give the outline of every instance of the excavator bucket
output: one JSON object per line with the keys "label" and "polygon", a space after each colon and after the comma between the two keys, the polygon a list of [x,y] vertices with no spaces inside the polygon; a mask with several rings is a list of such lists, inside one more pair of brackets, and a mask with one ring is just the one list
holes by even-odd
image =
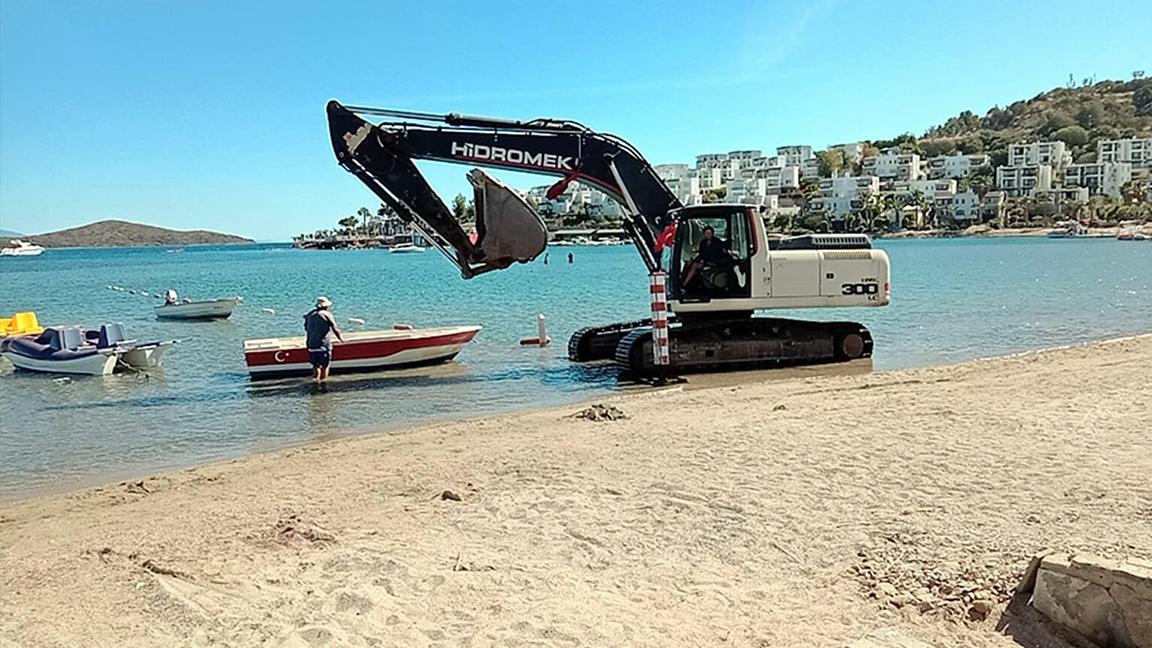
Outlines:
{"label": "excavator bucket", "polygon": [[507,267],[513,262],[525,263],[534,259],[546,249],[548,235],[546,224],[533,207],[519,194],[482,170],[473,168],[467,175],[469,182],[473,185],[477,235],[475,243],[475,255],[480,257],[484,263],[500,267]]}

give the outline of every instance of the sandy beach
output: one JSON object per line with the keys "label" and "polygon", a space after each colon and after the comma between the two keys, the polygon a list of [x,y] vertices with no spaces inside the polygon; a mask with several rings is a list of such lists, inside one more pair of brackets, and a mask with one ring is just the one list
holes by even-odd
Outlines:
{"label": "sandy beach", "polygon": [[[539,411],[343,439],[0,507],[0,646],[841,646],[885,626],[939,646],[1055,645],[1025,619],[1003,611],[1031,554],[1043,548],[1148,558],[1152,553],[1152,335],[1084,346],[934,368],[859,375],[805,377],[743,385],[637,393],[603,401],[628,417],[597,422],[571,416],[583,407]],[[991,602],[991,613],[973,613],[975,601]]]}

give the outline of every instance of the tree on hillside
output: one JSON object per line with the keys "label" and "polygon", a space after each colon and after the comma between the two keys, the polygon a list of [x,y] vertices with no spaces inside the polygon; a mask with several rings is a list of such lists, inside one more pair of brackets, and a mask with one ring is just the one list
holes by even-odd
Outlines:
{"label": "tree on hillside", "polygon": [[1089,143],[1089,133],[1085,128],[1079,125],[1065,126],[1052,134],[1053,139],[1062,141],[1069,146],[1076,147]]}
{"label": "tree on hillside", "polygon": [[995,181],[995,173],[992,167],[987,165],[983,165],[974,170],[970,175],[968,179],[969,189],[982,196],[993,188]]}
{"label": "tree on hillside", "polygon": [[1098,99],[1093,99],[1082,106],[1076,114],[1075,121],[1082,127],[1086,129],[1090,129],[1100,125],[1104,120],[1106,116],[1106,110],[1103,103]]}
{"label": "tree on hillside", "polygon": [[828,223],[826,218],[823,214],[817,213],[809,213],[802,218],[801,222],[801,226],[805,229],[816,232],[825,233],[829,231]]}
{"label": "tree on hillside", "polygon": [[1047,114],[1045,125],[1039,130],[1043,135],[1047,136],[1063,128],[1077,124],[1075,119],[1064,111],[1054,109]]}
{"label": "tree on hillside", "polygon": [[338,224],[343,228],[347,229],[351,229],[356,227],[359,221],[358,216],[346,216],[338,221]]}
{"label": "tree on hillside", "polygon": [[843,150],[825,150],[817,153],[819,173],[823,177],[833,177],[847,165]]}
{"label": "tree on hillside", "polygon": [[1141,116],[1152,116],[1152,80],[1143,80],[1146,81],[1134,90],[1132,99],[1136,115]]}
{"label": "tree on hillside", "polygon": [[924,155],[928,157],[950,154],[956,151],[957,147],[957,139],[945,139],[925,140],[920,143]]}
{"label": "tree on hillside", "polygon": [[999,130],[1008,128],[1012,125],[1015,115],[1009,110],[1002,109],[995,105],[987,114],[981,122],[981,126],[985,128]]}
{"label": "tree on hillside", "polygon": [[358,209],[357,214],[364,232],[368,232],[369,228],[369,221],[372,216],[372,212],[366,207],[362,207]]}
{"label": "tree on hillside", "polygon": [[468,200],[462,193],[458,193],[453,199],[452,210],[454,216],[460,223],[470,219],[468,217]]}

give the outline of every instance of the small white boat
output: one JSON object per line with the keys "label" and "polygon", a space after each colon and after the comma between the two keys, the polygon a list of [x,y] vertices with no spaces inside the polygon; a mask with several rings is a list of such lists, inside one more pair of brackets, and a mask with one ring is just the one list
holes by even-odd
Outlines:
{"label": "small white boat", "polygon": [[80,326],[46,327],[40,334],[9,337],[0,342],[0,355],[6,358],[18,369],[32,372],[89,375],[107,375],[118,371],[143,370],[160,367],[164,356],[176,340],[144,342],[126,339],[122,324],[104,324],[99,330],[86,331]]}
{"label": "small white boat", "polygon": [[[452,360],[469,341],[481,330],[481,326],[463,326],[422,329],[398,327],[393,330],[361,331],[344,333],[344,342],[337,342],[332,346],[331,369],[333,373],[395,369],[443,363]],[[312,372],[305,337],[292,337],[244,340],[244,350],[246,363],[252,379],[294,375],[306,375]]]}
{"label": "small white boat", "polygon": [[44,252],[44,248],[26,241],[18,239],[13,239],[7,247],[0,249],[0,256],[38,256]]}
{"label": "small white boat", "polygon": [[237,297],[220,299],[197,301],[186,300],[178,303],[167,303],[153,307],[158,319],[174,319],[195,320],[224,319],[230,317],[239,300]]}
{"label": "small white boat", "polygon": [[390,253],[421,253],[425,252],[427,248],[416,245],[412,243],[402,243],[389,247]]}

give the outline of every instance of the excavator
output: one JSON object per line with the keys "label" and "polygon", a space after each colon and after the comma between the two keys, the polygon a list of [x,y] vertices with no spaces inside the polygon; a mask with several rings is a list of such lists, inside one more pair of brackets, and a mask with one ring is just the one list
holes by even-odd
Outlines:
{"label": "excavator", "polygon": [[[533,205],[480,167],[539,173],[561,178],[546,192],[549,200],[561,195],[572,181],[599,189],[620,204],[625,214],[623,225],[650,274],[667,273],[668,338],[665,368],[653,351],[653,319],[584,327],[569,339],[568,356],[575,363],[612,359],[639,378],[663,372],[682,374],[847,361],[872,356],[873,340],[868,328],[855,322],[802,320],[757,316],[759,310],[825,307],[880,307],[890,302],[890,269],[887,255],[862,234],[814,234],[771,238],[757,207],[743,204],[683,205],[636,148],[617,136],[599,132],[573,121],[544,118],[527,121],[349,106],[330,100],[326,108],[331,141],[338,164],[361,180],[379,199],[455,264],[466,279],[534,260],[548,246],[548,227]],[[474,190],[475,222],[471,232],[440,199],[414,163],[419,159],[476,166],[465,174]],[[721,243],[701,244],[703,238],[717,238]]]}

